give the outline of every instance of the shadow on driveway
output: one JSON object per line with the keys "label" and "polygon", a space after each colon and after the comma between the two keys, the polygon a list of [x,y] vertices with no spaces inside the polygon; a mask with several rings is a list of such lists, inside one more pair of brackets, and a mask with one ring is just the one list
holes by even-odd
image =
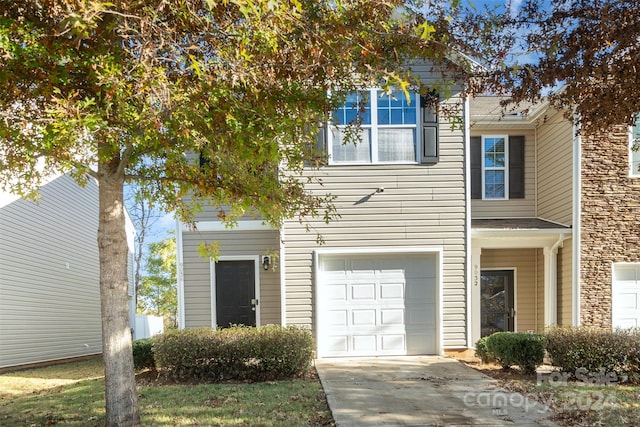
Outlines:
{"label": "shadow on driveway", "polygon": [[499,388],[496,381],[452,358],[435,356],[400,356],[396,357],[356,358],[332,358],[316,360],[316,367],[337,426],[462,426],[466,425],[483,426],[556,426],[549,418],[553,414],[547,407],[518,393],[508,392]]}

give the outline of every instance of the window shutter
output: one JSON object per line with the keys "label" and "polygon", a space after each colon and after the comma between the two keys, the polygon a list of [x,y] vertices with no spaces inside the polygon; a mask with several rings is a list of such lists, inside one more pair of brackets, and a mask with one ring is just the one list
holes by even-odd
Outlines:
{"label": "window shutter", "polygon": [[471,197],[473,199],[482,199],[482,141],[481,137],[470,137],[470,165]]}
{"label": "window shutter", "polygon": [[[420,162],[424,164],[433,164],[438,162],[439,158],[438,122],[436,111],[428,106],[427,98],[423,96],[420,96],[420,120],[422,129],[421,130],[421,149]],[[431,94],[430,97],[437,97],[437,94]]]}
{"label": "window shutter", "polygon": [[509,199],[520,199],[525,197],[524,179],[525,171],[525,153],[524,149],[525,141],[525,136],[509,136]]}
{"label": "window shutter", "polygon": [[327,136],[328,127],[326,123],[317,127],[316,141],[312,141],[306,146],[307,156],[305,160],[305,165],[313,167],[318,167],[328,165]]}

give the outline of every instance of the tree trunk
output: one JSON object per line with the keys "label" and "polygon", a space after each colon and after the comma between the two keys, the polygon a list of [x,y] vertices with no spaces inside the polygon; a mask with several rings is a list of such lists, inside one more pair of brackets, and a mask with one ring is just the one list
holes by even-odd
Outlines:
{"label": "tree trunk", "polygon": [[128,253],[123,202],[123,179],[117,171],[117,166],[100,164],[99,169],[99,219],[98,238],[100,265],[100,282],[103,350],[105,373],[106,426],[140,426],[140,417],[138,409],[132,351],[132,339],[130,327],[127,265]]}

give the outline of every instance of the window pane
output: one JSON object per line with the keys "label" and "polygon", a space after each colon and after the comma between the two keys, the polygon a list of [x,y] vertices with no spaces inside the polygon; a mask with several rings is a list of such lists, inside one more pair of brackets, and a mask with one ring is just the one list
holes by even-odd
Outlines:
{"label": "window pane", "polygon": [[504,198],[505,194],[505,189],[504,180],[505,176],[504,171],[498,170],[490,171],[485,171],[485,198]]}
{"label": "window pane", "polygon": [[415,162],[416,158],[415,147],[415,129],[406,129],[380,128],[378,131],[378,160],[382,162]]}
{"label": "window pane", "polygon": [[487,138],[484,140],[485,144],[485,167],[505,167],[505,142],[504,138]]}
{"label": "window pane", "polygon": [[366,93],[358,92],[347,94],[345,104],[333,113],[334,120],[334,124],[339,125],[347,125],[354,122],[358,119],[361,120],[361,124],[371,124],[371,107],[369,98]]}
{"label": "window pane", "polygon": [[378,123],[381,125],[408,124],[416,124],[416,94],[411,92],[411,103],[410,105],[403,91],[393,91],[390,95],[382,91],[378,91],[378,97],[377,101],[378,105],[377,111],[378,115]]}
{"label": "window pane", "polygon": [[342,128],[334,128],[332,130],[332,153],[331,157],[332,161],[337,163],[342,162],[347,162],[370,163],[370,129],[360,129],[361,141],[354,141],[352,140],[345,144],[345,130]]}

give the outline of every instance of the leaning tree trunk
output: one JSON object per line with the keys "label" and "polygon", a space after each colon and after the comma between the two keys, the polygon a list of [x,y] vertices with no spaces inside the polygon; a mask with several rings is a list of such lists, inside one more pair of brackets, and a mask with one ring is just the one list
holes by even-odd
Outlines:
{"label": "leaning tree trunk", "polygon": [[127,273],[128,251],[123,203],[123,179],[117,171],[117,160],[111,164],[100,164],[99,169],[99,219],[98,238],[100,265],[100,285],[103,352],[105,371],[106,426],[140,426],[140,418],[137,403],[132,351],[132,340],[129,315],[128,277]]}

